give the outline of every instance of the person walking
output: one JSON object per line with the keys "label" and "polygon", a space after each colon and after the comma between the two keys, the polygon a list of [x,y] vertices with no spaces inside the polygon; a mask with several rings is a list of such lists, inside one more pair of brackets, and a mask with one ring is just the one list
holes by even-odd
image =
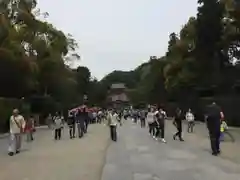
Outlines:
{"label": "person walking", "polygon": [[88,115],[88,113],[85,106],[80,110],[81,109],[79,109],[76,116],[76,121],[78,132],[78,137],[81,138],[83,137],[85,132],[87,132],[86,127],[87,129],[86,122]]}
{"label": "person walking", "polygon": [[34,120],[33,116],[29,116],[31,117],[27,118],[26,122],[25,131],[27,137],[26,141],[27,139],[27,142],[30,142],[34,140],[33,135],[35,129],[34,124]]}
{"label": "person walking", "polygon": [[85,107],[84,114],[84,133],[86,134],[88,131],[88,127],[90,122],[90,118],[89,111],[87,108],[88,107]]}
{"label": "person walking", "polygon": [[188,111],[189,112],[187,112],[185,117],[188,124],[187,132],[190,133],[190,132],[193,133],[194,124],[196,124],[194,122],[195,118],[190,108]]}
{"label": "person walking", "polygon": [[178,136],[180,141],[184,141],[182,137],[182,121],[183,117],[182,116],[182,112],[180,108],[177,108],[174,118],[174,122],[173,122],[177,129],[177,132],[173,135],[173,139],[176,140],[177,135]]}
{"label": "person walking", "polygon": [[63,126],[64,122],[63,124],[63,119],[60,114],[61,113],[55,113],[57,114],[53,117],[54,125],[54,139],[56,140],[60,140],[62,136],[61,136],[62,134],[62,130]]}
{"label": "person walking", "polygon": [[21,148],[22,136],[22,134],[25,128],[26,123],[23,116],[19,114],[19,110],[14,108],[12,116],[11,115],[9,123],[10,127],[10,138],[9,147],[8,152],[9,150],[9,156],[13,156],[16,152],[16,154],[20,152]]}
{"label": "person walking", "polygon": [[140,112],[140,120],[141,128],[144,128],[146,125],[146,112],[143,108]]}
{"label": "person walking", "polygon": [[161,108],[159,108],[157,112],[156,110],[155,117],[156,115],[157,126],[158,124],[157,128],[156,137],[158,138],[160,134],[161,141],[164,143],[166,143],[166,141],[164,137],[165,137],[165,120],[167,116],[166,117],[166,112]]}
{"label": "person walking", "polygon": [[118,121],[121,127],[122,125],[122,111],[120,109],[118,113],[117,112],[118,116]]}
{"label": "person walking", "polygon": [[50,114],[49,114],[46,119],[46,123],[49,129],[52,129],[53,121],[52,115]]}
{"label": "person walking", "polygon": [[108,124],[110,128],[110,136],[113,142],[114,141],[116,142],[117,140],[117,126],[119,117],[115,110],[111,110],[113,111],[108,112],[107,118]]}
{"label": "person walking", "polygon": [[75,116],[74,112],[69,112],[69,114],[68,118],[67,123],[69,127],[69,133],[70,139],[76,138],[75,137],[75,125],[76,127],[75,120]]}
{"label": "person walking", "polygon": [[155,129],[154,124],[155,120],[154,109],[153,108],[149,108],[148,110],[147,119],[149,130],[149,134],[155,138]]}
{"label": "person walking", "polygon": [[212,151],[212,155],[216,156],[220,154],[220,133],[221,119],[225,119],[224,118],[223,112],[222,112],[220,107],[214,102],[211,105],[207,106],[206,116],[205,114],[207,126],[209,133],[211,147]]}
{"label": "person walking", "polygon": [[225,120],[223,119],[221,120],[220,131],[220,141],[224,141],[224,133],[227,131],[228,127],[228,126]]}

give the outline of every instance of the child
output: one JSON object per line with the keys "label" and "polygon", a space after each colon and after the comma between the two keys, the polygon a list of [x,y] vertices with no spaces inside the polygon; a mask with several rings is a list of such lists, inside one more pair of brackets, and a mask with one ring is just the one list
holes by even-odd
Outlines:
{"label": "child", "polygon": [[25,130],[27,137],[27,142],[33,141],[34,140],[33,136],[34,128],[34,120],[33,116],[30,116],[27,120],[25,128]]}
{"label": "child", "polygon": [[224,134],[225,130],[229,129],[228,128],[226,121],[222,120],[221,122],[220,129],[220,141],[224,141]]}

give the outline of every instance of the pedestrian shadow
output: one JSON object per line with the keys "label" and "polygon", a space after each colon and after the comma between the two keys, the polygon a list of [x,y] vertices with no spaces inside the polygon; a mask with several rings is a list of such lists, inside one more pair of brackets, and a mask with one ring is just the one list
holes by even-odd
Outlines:
{"label": "pedestrian shadow", "polygon": [[209,148],[205,147],[206,148],[200,148],[204,151],[202,152],[205,152],[211,153],[212,152]]}
{"label": "pedestrian shadow", "polygon": [[[16,154],[15,152],[14,156],[20,155],[21,154],[25,154],[25,152],[29,152],[31,150],[28,148],[22,148],[19,154]],[[7,150],[0,153],[0,154],[6,156],[7,158],[9,151]]]}
{"label": "pedestrian shadow", "polygon": [[29,152],[30,150],[30,148],[22,148],[20,152],[21,153]]}

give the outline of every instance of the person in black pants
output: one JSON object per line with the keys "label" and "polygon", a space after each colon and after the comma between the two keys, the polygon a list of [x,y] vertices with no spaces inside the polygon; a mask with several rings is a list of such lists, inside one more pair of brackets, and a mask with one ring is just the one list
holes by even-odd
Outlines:
{"label": "person in black pants", "polygon": [[67,122],[69,127],[69,131],[70,139],[76,138],[75,137],[75,116],[73,112],[70,112],[69,114],[68,121],[69,122]]}
{"label": "person in black pants", "polygon": [[86,107],[84,107],[80,110],[79,110],[76,116],[76,121],[77,125],[78,133],[79,138],[82,138],[83,137],[85,132],[86,132],[86,126],[85,122],[86,124],[86,120],[88,117],[88,113],[86,109]]}
{"label": "person in black pants", "polygon": [[61,138],[61,133],[63,126],[63,119],[59,114],[61,113],[56,113],[56,116],[53,117],[54,122],[55,126],[55,133],[54,137],[55,135],[55,140],[60,140]]}
{"label": "person in black pants", "polygon": [[90,120],[89,114],[90,113],[86,112],[85,117],[85,122],[84,133],[86,134],[88,131],[88,127]]}
{"label": "person in black pants", "polygon": [[143,110],[140,111],[140,116],[141,128],[144,128],[146,125],[146,112]]}
{"label": "person in black pants", "polygon": [[161,141],[165,143],[166,143],[166,140],[164,139],[165,133],[165,126],[166,112],[162,110],[164,109],[160,108],[159,108],[155,115],[157,120],[157,126],[156,137],[158,138],[160,134],[161,138]]}
{"label": "person in black pants", "polygon": [[116,142],[117,140],[117,126],[119,117],[117,113],[113,110],[114,111],[108,112],[107,118],[108,124],[110,128],[110,136],[112,140]]}
{"label": "person in black pants", "polygon": [[212,155],[217,156],[219,153],[220,155],[220,133],[221,119],[223,119],[223,114],[220,107],[214,102],[212,104],[207,107],[206,118],[207,127],[209,131],[210,143],[211,143]]}
{"label": "person in black pants", "polygon": [[152,108],[148,108],[147,119],[146,117],[148,124],[149,130],[149,134],[155,138],[155,128],[156,124],[155,119],[154,109]]}
{"label": "person in black pants", "polygon": [[182,118],[183,120],[182,111],[179,109],[181,108],[177,108],[174,118],[174,122],[173,122],[177,129],[177,132],[173,135],[173,139],[176,140],[177,135],[178,136],[180,141],[184,141],[182,137]]}
{"label": "person in black pants", "polygon": [[61,128],[57,128],[59,129],[55,129],[55,140],[60,140],[61,138]]}

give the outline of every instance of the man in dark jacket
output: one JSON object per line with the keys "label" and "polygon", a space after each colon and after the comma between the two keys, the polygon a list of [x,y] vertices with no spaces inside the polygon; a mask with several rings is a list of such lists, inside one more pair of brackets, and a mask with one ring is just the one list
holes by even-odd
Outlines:
{"label": "man in dark jacket", "polygon": [[85,126],[86,120],[88,116],[88,112],[86,111],[86,107],[84,107],[80,110],[78,110],[78,112],[76,116],[76,120],[78,132],[79,139],[80,137],[81,139],[86,131]]}
{"label": "man in dark jacket", "polygon": [[182,137],[182,121],[183,117],[182,112],[180,108],[177,108],[176,112],[174,116],[174,125],[176,126],[177,130],[177,131],[173,136],[174,141],[178,135],[180,141],[184,141]]}
{"label": "man in dark jacket", "polygon": [[206,119],[207,127],[209,131],[209,135],[211,144],[212,154],[213,155],[217,156],[220,152],[220,133],[220,129],[222,112],[220,107],[214,102],[211,105],[207,106],[206,115]]}

